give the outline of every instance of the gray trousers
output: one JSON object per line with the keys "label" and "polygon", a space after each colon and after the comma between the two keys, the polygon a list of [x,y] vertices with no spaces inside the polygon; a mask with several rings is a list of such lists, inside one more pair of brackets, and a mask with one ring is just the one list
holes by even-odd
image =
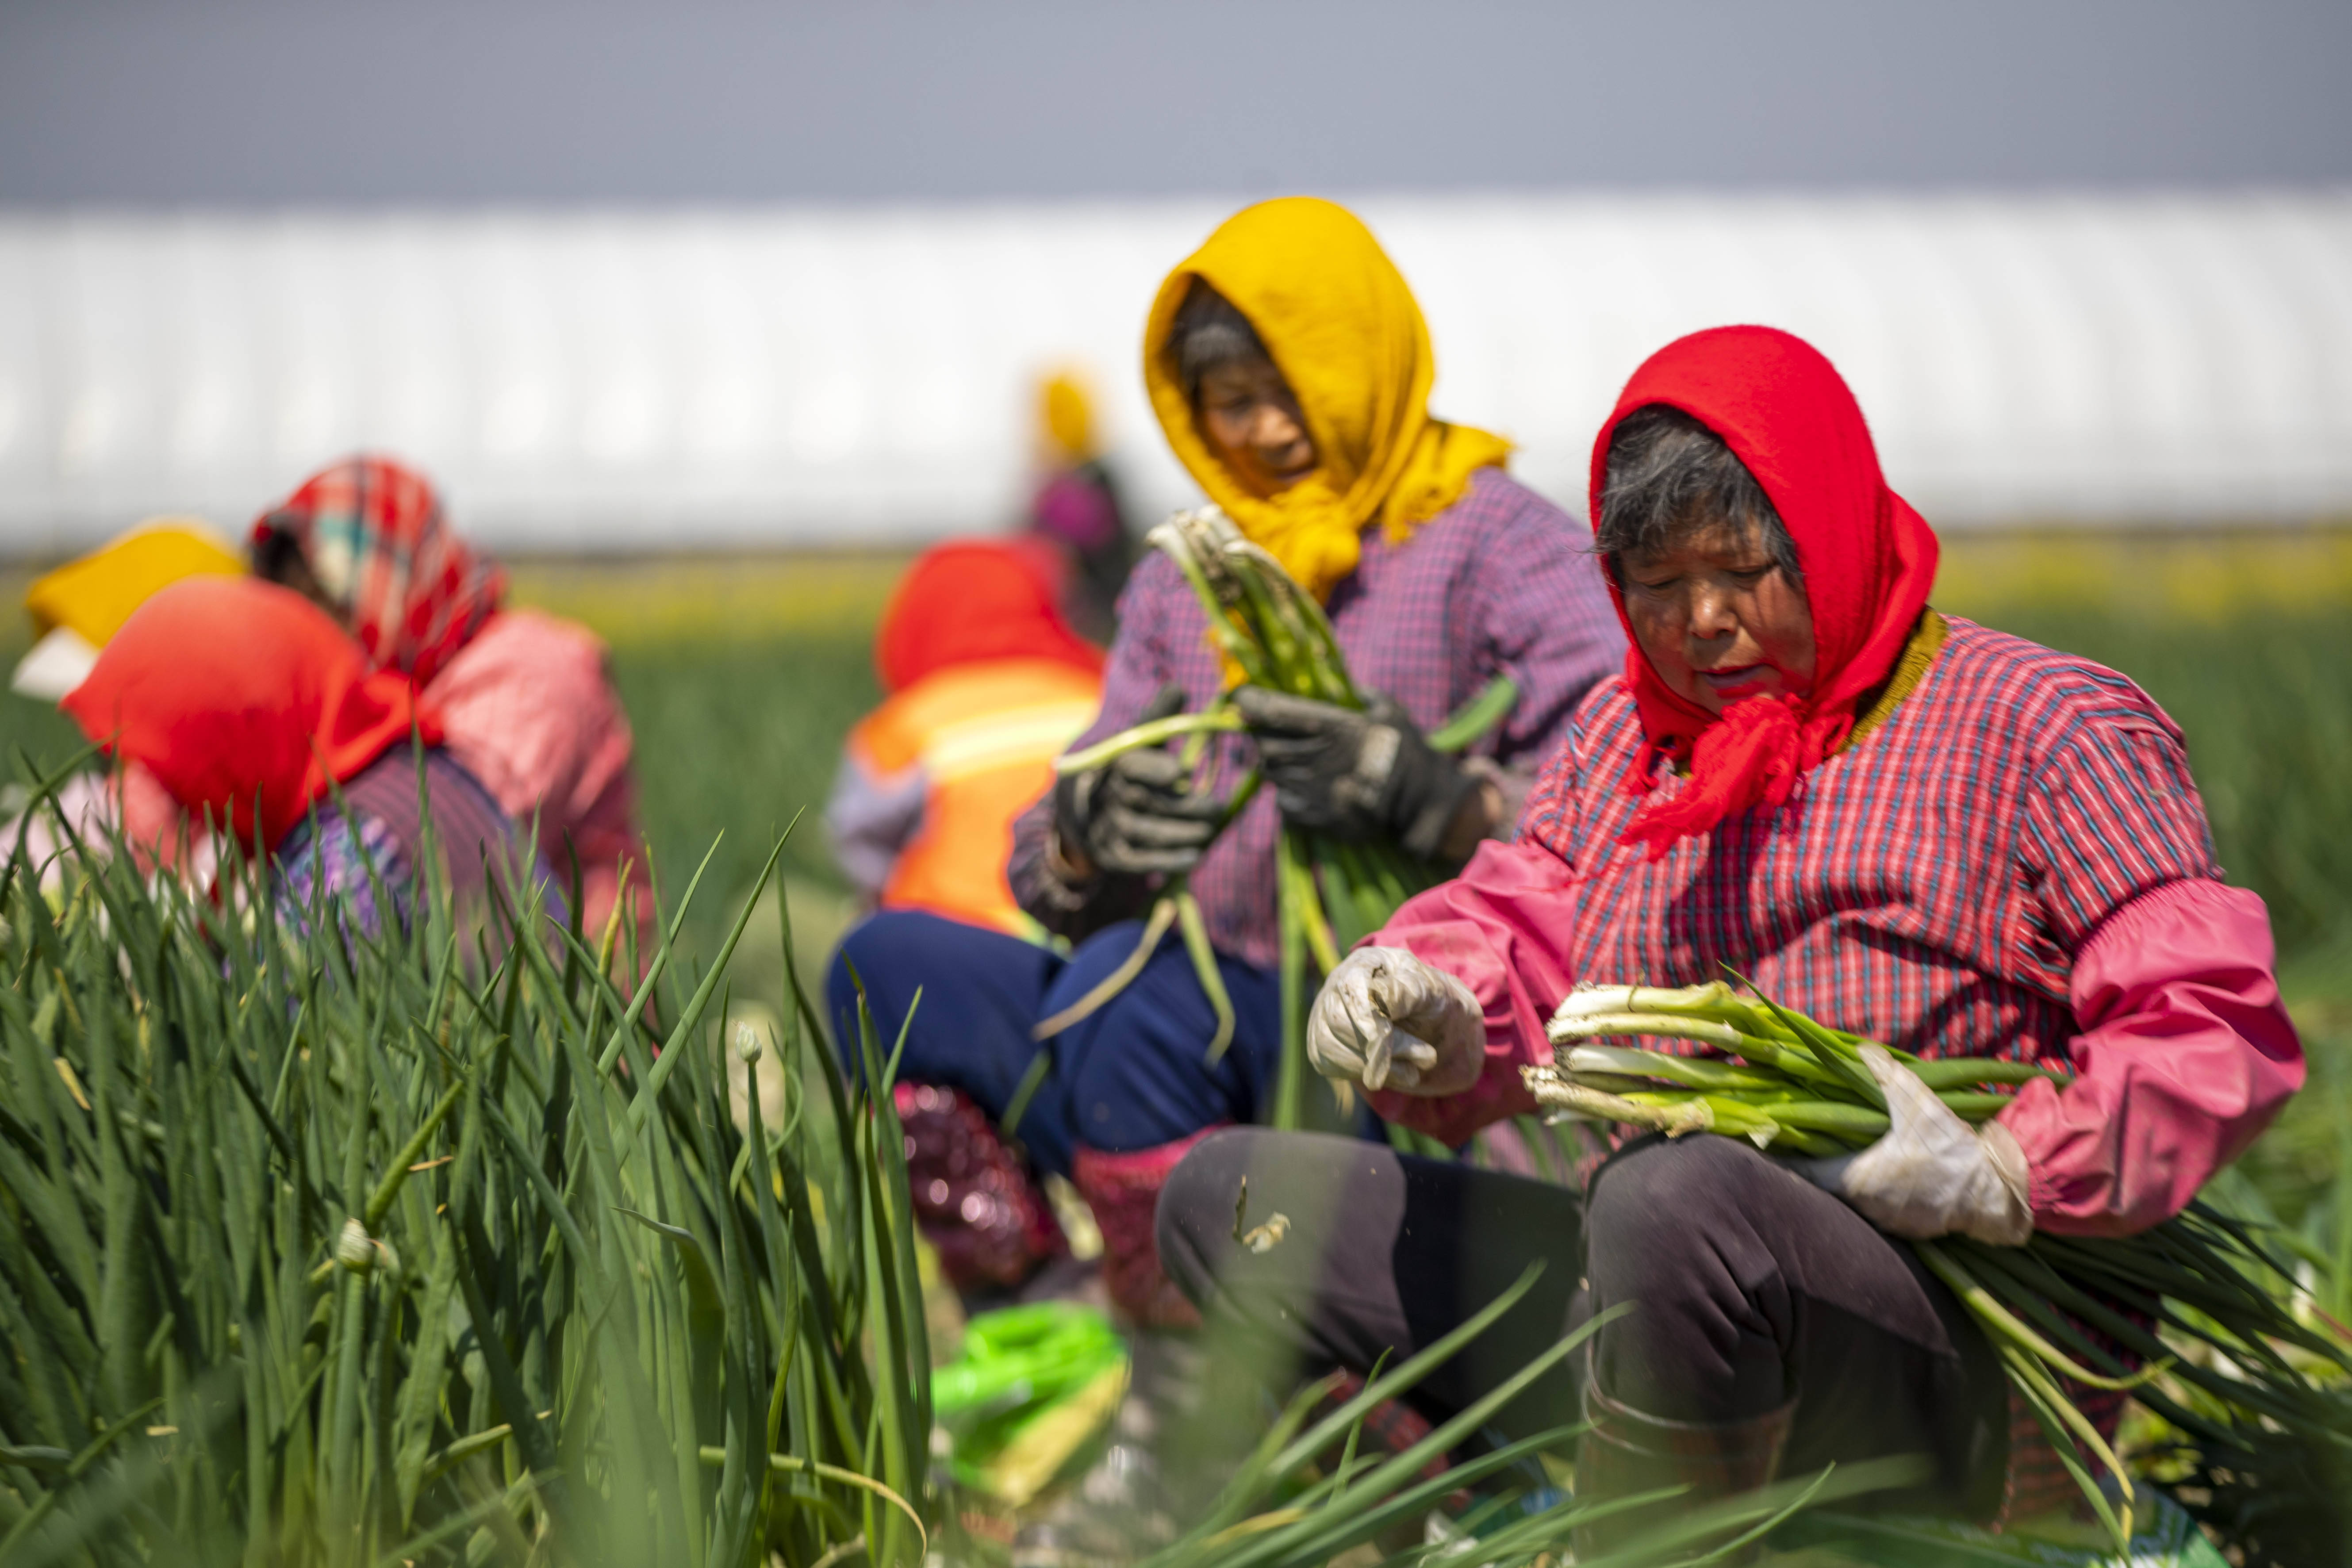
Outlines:
{"label": "gray trousers", "polygon": [[[1543,1260],[1545,1270],[1527,1297],[1407,1397],[1424,1415],[1442,1420],[1490,1390],[1591,1315],[1622,1302],[1633,1308],[1500,1413],[1493,1426],[1512,1438],[1580,1421],[1584,1377],[1622,1404],[1664,1420],[1731,1424],[1799,1400],[1781,1474],[1897,1454],[1927,1455],[1933,1478],[1917,1489],[1877,1498],[1879,1505],[1987,1518],[1998,1508],[2007,1459],[2007,1388],[1996,1355],[1963,1307],[1912,1253],[1836,1199],[1742,1142],[1714,1136],[1639,1140],[1616,1152],[1584,1193],[1353,1140],[1243,1128],[1206,1139],[1175,1172],[1161,1197],[1156,1230],[1162,1266],[1214,1325],[1251,1347],[1276,1381],[1400,1360],[1440,1338]],[[1261,1253],[1234,1239],[1236,1199],[1247,1177],[1246,1230],[1285,1215],[1284,1240]]]}

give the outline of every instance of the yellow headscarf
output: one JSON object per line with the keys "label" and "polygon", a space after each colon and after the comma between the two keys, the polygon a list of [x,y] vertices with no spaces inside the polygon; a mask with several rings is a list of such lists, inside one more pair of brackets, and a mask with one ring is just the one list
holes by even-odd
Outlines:
{"label": "yellow headscarf", "polygon": [[133,611],[163,587],[188,576],[202,574],[241,575],[247,570],[245,558],[199,520],[179,517],[152,518],[92,552],[55,569],[32,584],[24,601],[38,638],[61,626],[73,631],[93,647],[103,647]]}
{"label": "yellow headscarf", "polygon": [[1047,442],[1061,460],[1071,466],[1087,462],[1097,456],[1091,401],[1085,385],[1074,372],[1066,370],[1054,373],[1041,384],[1039,406],[1040,425]]}
{"label": "yellow headscarf", "polygon": [[[1169,275],[1151,310],[1145,334],[1144,372],[1149,395],[1173,450],[1212,500],[1320,599],[1359,563],[1360,531],[1377,520],[1395,542],[1458,500],[1476,468],[1504,463],[1511,444],[1486,431],[1433,420],[1426,410],[1434,362],[1425,321],[1402,276],[1361,221],[1339,205],[1297,196],[1261,203],[1234,215]],[[1297,396],[1321,463],[1317,471],[1270,497],[1249,489],[1219,460],[1195,425],[1192,406],[1165,352],[1174,318],[1195,276],[1203,279],[1246,317]]]}

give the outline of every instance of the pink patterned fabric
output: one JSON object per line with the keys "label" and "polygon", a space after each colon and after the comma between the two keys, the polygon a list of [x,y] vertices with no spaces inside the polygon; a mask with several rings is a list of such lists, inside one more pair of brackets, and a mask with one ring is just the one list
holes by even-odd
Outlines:
{"label": "pink patterned fabric", "polygon": [[[1654,861],[1618,838],[1646,798],[1622,790],[1625,770],[1647,742],[1622,680],[1612,678],[1582,705],[1530,802],[1515,845],[1486,845],[1459,879],[1412,899],[1372,942],[1406,947],[1463,978],[1486,1008],[1486,1072],[1469,1092],[1443,1101],[1375,1094],[1381,1113],[1454,1142],[1498,1116],[1531,1110],[1517,1068],[1549,1057],[1542,1024],[1573,981],[1689,984],[1735,971],[1792,1008],[1927,1057],[1980,1053],[2051,1063],[2079,1075],[2063,1094],[2042,1086],[2006,1113],[2032,1165],[2035,1221],[2055,1230],[2114,1235],[2158,1221],[2263,1128],[2303,1079],[2301,1049],[2276,997],[2265,916],[2253,895],[2223,887],[2178,729],[2142,691],[2116,673],[1954,617],[1948,641],[1918,688],[1883,725],[1810,773],[1787,808],[1735,816]],[[1661,767],[1652,795],[1685,783]]]}
{"label": "pink patterned fabric", "polygon": [[645,850],[635,819],[632,731],[607,674],[605,647],[583,626],[533,610],[509,609],[494,614],[475,636],[448,658],[424,694],[442,713],[446,745],[455,758],[486,787],[518,826],[528,831],[536,816],[538,847],[552,877],[568,889],[573,854],[579,858],[583,887],[583,928],[592,942],[600,936],[615,907],[624,860],[634,861],[630,916],[636,925],[640,953],[651,952],[652,900],[646,894]]}
{"label": "pink patterned fabric", "polygon": [[[118,773],[121,831],[143,865],[151,853],[156,865],[175,869],[183,834],[184,816],[177,802],[150,770],[135,761],[123,763]],[[189,830],[191,856],[204,861],[201,881],[209,882],[212,860],[211,847],[195,842],[203,837],[200,830]]]}
{"label": "pink patterned fabric", "polygon": [[1136,1326],[1158,1329],[1188,1329],[1200,1327],[1199,1310],[1182,1295],[1160,1265],[1156,1244],[1155,1221],[1159,1197],[1172,1172],[1195,1145],[1224,1126],[1221,1123],[1170,1143],[1127,1152],[1108,1152],[1081,1145],[1076,1150],[1072,1173],[1074,1184],[1091,1209],[1104,1241],[1103,1274],[1113,1304]]}
{"label": "pink patterned fabric", "polygon": [[[2088,1515],[2082,1491],[2021,1395],[2012,1385],[2009,1391],[2009,1464],[2002,1501],[1995,1521],[2008,1525],[2055,1514]],[[2121,1393],[2095,1389],[2061,1378],[2062,1391],[2105,1440],[2114,1440],[2127,1396]]]}
{"label": "pink patterned fabric", "polygon": [[902,1083],[894,1086],[892,1100],[903,1131],[913,1209],[918,1226],[938,1253],[943,1275],[960,1293],[1021,1285],[1044,1261],[1067,1251],[1066,1238],[1025,1164],[998,1136],[992,1120],[968,1095],[949,1088]]}

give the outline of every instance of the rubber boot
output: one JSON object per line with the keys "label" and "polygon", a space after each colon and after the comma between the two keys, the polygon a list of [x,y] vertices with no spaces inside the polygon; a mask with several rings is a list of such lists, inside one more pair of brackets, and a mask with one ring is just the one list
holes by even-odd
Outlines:
{"label": "rubber boot", "polygon": [[1161,1268],[1156,1246],[1155,1217],[1160,1194],[1171,1173],[1194,1145],[1218,1129],[1211,1128],[1175,1142],[1139,1151],[1110,1152],[1081,1146],[1076,1151],[1072,1181],[1091,1209],[1104,1238],[1103,1279],[1115,1308],[1131,1327],[1190,1331],[1201,1325],[1199,1310],[1184,1297]]}
{"label": "rubber boot", "polygon": [[[1673,1421],[1645,1414],[1611,1399],[1588,1379],[1583,1409],[1589,1426],[1578,1442],[1575,1492],[1580,1503],[1599,1503],[1675,1486],[1686,1489],[1675,1496],[1576,1528],[1572,1543],[1579,1562],[1593,1558],[1708,1503],[1764,1487],[1775,1479],[1797,1402],[1793,1400],[1770,1413],[1741,1421],[1719,1424]],[[1720,1562],[1749,1563],[1761,1552],[1759,1542]],[[1688,1542],[1685,1551],[1703,1551],[1703,1543]]]}
{"label": "rubber boot", "polygon": [[959,1089],[900,1082],[893,1088],[894,1104],[902,1125],[914,1215],[919,1228],[938,1254],[943,1275],[960,1293],[969,1296],[1018,1287],[1048,1260],[1066,1251],[1066,1243],[1044,1194],[1023,1159],[1002,1140],[983,1109]]}

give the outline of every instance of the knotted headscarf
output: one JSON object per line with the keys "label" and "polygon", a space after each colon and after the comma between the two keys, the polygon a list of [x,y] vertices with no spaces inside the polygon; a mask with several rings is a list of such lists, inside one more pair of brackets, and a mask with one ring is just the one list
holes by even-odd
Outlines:
{"label": "knotted headscarf", "polygon": [[1013,542],[967,540],[939,545],[919,558],[895,589],[882,616],[876,645],[877,669],[887,690],[895,694],[940,668],[977,660],[1034,658],[1069,664],[1093,673],[1103,668],[1103,653],[1073,632],[1057,608],[1057,566],[1045,547]]}
{"label": "knotted headscarf", "polygon": [[1625,781],[1630,794],[1648,793],[1658,752],[1690,763],[1687,787],[1643,807],[1622,837],[1662,856],[1672,844],[1759,805],[1776,809],[1787,802],[1802,775],[1837,752],[1853,728],[1857,700],[1888,677],[1928,601],[1938,558],[1937,541],[1926,521],[1886,486],[1864,418],[1849,388],[1827,358],[1800,338],[1775,329],[1738,325],[1693,333],[1658,351],[1633,374],[1595,442],[1590,472],[1592,516],[1601,517],[1611,438],[1619,421],[1639,408],[1663,403],[1697,418],[1725,442],[1763,488],[1794,542],[1812,618],[1817,666],[1811,691],[1748,698],[1727,705],[1720,719],[1673,692],[1656,674],[1633,635],[1613,573],[1606,575],[1629,642],[1626,673],[1648,742]]}
{"label": "knotted headscarf", "polygon": [[[1395,542],[1459,500],[1476,468],[1504,463],[1511,445],[1488,432],[1433,420],[1425,406],[1435,372],[1427,325],[1404,279],[1365,226],[1345,208],[1319,199],[1293,197],[1255,205],[1230,218],[1166,279],[1148,319],[1143,349],[1146,387],[1171,446],[1194,479],[1246,536],[1269,550],[1295,578],[1321,599],[1358,564],[1360,530],[1377,521]],[[1221,462],[1196,425],[1193,408],[1166,352],[1173,321],[1196,277],[1204,280],[1247,319],[1297,397],[1318,458],[1318,468],[1287,489],[1268,496],[1247,487]]]}
{"label": "knotted headscarf", "polygon": [[289,498],[256,521],[251,538],[257,552],[276,534],[292,539],[313,576],[363,648],[373,668],[399,669],[424,685],[473,637],[499,606],[507,584],[497,565],[476,555],[446,525],[438,496],[425,478],[393,459],[363,456],[346,459],[315,474]]}
{"label": "knotted headscarf", "polygon": [[316,802],[416,731],[429,745],[441,740],[439,721],[419,704],[410,680],[394,670],[371,671],[360,647],[324,611],[291,590],[254,579],[196,575],[163,589],[133,613],[102,651],[89,677],[59,704],[110,754],[142,764],[191,816],[231,829],[242,842],[274,849]]}

